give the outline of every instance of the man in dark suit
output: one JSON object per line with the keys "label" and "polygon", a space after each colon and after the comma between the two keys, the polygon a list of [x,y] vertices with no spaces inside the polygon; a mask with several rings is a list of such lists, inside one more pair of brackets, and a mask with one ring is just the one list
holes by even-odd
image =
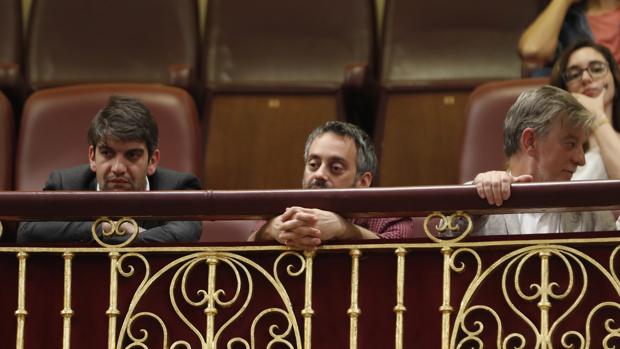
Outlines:
{"label": "man in dark suit", "polygon": [[[89,164],[52,172],[43,190],[139,191],[160,190],[200,190],[199,180],[194,175],[182,173],[158,167],[160,152],[158,148],[158,127],[150,112],[142,103],[135,99],[113,96],[106,107],[99,112],[92,121],[88,133],[89,146],[88,150]],[[17,242],[88,242],[94,240],[91,231],[93,222],[22,222],[18,228]],[[198,240],[201,234],[201,221],[168,221],[164,222],[146,221],[138,224],[136,241],[147,242],[188,242]],[[126,221],[120,225],[120,230],[125,230],[127,234],[122,236],[114,235],[111,240],[122,240],[136,233],[136,227]],[[112,229],[111,223],[104,222],[100,227],[98,236],[104,238],[103,232]]]}

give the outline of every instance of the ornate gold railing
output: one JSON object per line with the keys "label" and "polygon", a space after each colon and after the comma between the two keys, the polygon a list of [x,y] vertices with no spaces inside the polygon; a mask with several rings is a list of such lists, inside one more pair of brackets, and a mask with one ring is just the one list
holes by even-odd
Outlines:
{"label": "ornate gold railing", "polygon": [[[119,216],[119,206],[137,218],[254,218],[267,217],[293,201],[300,205],[333,209],[348,216],[425,214],[424,237],[408,240],[327,244],[311,254],[257,243],[236,244],[134,245],[130,241],[116,246],[100,241],[99,246],[55,245],[36,246],[0,245],[0,269],[4,293],[0,305],[0,336],[4,345],[20,348],[60,347],[157,348],[373,348],[613,348],[620,336],[620,280],[617,274],[620,239],[615,232],[497,237],[469,237],[452,223],[453,217],[468,219],[469,215],[459,212],[450,215],[425,211],[444,201],[448,212],[459,206],[479,214],[559,206],[559,211],[587,207],[615,209],[620,187],[617,182],[520,186],[514,189],[514,200],[501,209],[492,209],[475,197],[472,188],[454,187],[388,189],[384,190],[304,192],[297,191],[251,192],[126,193],[117,197],[104,193],[0,193],[0,209],[5,220],[29,217],[40,219],[61,218],[60,212],[69,212],[67,219]],[[53,202],[48,211],[37,210],[37,204]],[[252,214],[250,203],[262,202]],[[194,204],[206,210],[198,212]],[[539,196],[542,200],[527,202]],[[189,212],[178,208],[185,205]]]}

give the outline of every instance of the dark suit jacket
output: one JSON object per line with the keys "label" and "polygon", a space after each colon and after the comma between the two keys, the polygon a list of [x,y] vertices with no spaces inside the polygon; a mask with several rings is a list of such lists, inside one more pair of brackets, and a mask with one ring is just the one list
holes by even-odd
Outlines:
{"label": "dark suit jacket", "polygon": [[[17,236],[17,242],[89,242],[93,241],[91,230],[93,222],[24,222],[19,225]],[[135,241],[146,242],[186,242],[197,241],[200,237],[203,224],[199,221],[145,221],[137,223],[146,230],[139,234]],[[43,190],[72,190],[77,191],[96,190],[96,173],[91,171],[88,164],[76,167],[52,172]],[[158,167],[155,173],[148,177],[150,190],[201,190],[198,179],[193,175],[174,171]]]}

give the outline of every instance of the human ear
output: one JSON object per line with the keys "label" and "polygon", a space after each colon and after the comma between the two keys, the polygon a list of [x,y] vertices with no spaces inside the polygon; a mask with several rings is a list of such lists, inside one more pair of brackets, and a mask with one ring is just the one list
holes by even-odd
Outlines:
{"label": "human ear", "polygon": [[534,155],[537,148],[536,135],[534,128],[527,128],[523,130],[521,136],[520,141],[521,148],[523,152],[529,155]]}
{"label": "human ear", "polygon": [[370,172],[366,172],[364,173],[356,179],[356,187],[370,187],[370,186],[372,182],[372,175]]}
{"label": "human ear", "polygon": [[90,145],[88,149],[88,153],[89,163],[91,171],[96,172],[95,152],[96,150],[94,146]]}
{"label": "human ear", "polygon": [[151,155],[149,162],[147,166],[147,176],[150,176],[154,174],[157,168],[158,164],[160,160],[160,153],[159,149],[155,149]]}

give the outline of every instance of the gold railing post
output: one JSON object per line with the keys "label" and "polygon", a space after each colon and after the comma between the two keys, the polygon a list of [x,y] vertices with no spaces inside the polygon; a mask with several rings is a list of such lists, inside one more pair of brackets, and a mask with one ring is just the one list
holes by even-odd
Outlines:
{"label": "gold railing post", "polygon": [[215,348],[214,346],[215,324],[215,317],[218,311],[215,306],[216,274],[216,268],[218,261],[217,256],[210,256],[207,258],[208,270],[209,268],[208,285],[208,303],[207,307],[204,311],[207,318],[206,339],[206,348],[211,349]]}
{"label": "gold railing post", "polygon": [[448,247],[444,247],[440,250],[444,257],[443,260],[443,302],[439,309],[442,314],[442,349],[449,349],[450,331],[450,316],[453,309],[450,304],[451,278],[450,274],[451,272],[450,263],[452,248]]}
{"label": "gold railing post", "polygon": [[351,302],[350,307],[347,312],[350,318],[350,348],[353,349],[357,348],[358,324],[358,318],[361,313],[358,302],[359,284],[359,258],[362,252],[358,249],[352,249],[350,253],[352,265],[351,266]]}
{"label": "gold railing post", "polygon": [[26,261],[28,254],[24,252],[18,252],[17,257],[19,262],[18,265],[18,294],[17,309],[15,312],[17,319],[16,348],[20,349],[24,348],[24,339],[25,319],[28,314],[25,307],[25,300],[26,292],[25,288],[26,280]]}
{"label": "gold railing post", "polygon": [[551,304],[548,299],[549,285],[549,263],[550,251],[541,251],[539,255],[541,259],[541,298],[538,304],[540,311],[540,321],[541,349],[548,349],[549,331],[549,311]]}
{"label": "gold railing post", "polygon": [[61,311],[61,315],[63,319],[63,340],[62,349],[70,349],[71,329],[71,318],[73,315],[73,311],[71,308],[72,284],[72,259],[74,254],[70,252],[63,253],[64,263],[64,301],[63,310]]}
{"label": "gold railing post", "polygon": [[404,305],[404,287],[405,265],[405,256],[407,252],[404,248],[400,247],[396,249],[395,253],[397,257],[396,303],[394,310],[396,315],[395,342],[395,348],[399,349],[403,348],[403,320],[406,309]]}
{"label": "gold railing post", "polygon": [[306,259],[305,298],[305,303],[304,308],[301,313],[304,319],[304,349],[311,349],[312,327],[312,317],[314,313],[312,306],[312,284],[313,260],[315,253],[314,251],[303,251]]}
{"label": "gold railing post", "polygon": [[116,335],[116,328],[117,318],[120,314],[120,313],[117,307],[118,291],[118,275],[117,270],[118,260],[121,255],[117,252],[109,252],[110,262],[110,276],[109,299],[109,307],[106,313],[109,322],[108,329],[108,349],[115,349]]}

